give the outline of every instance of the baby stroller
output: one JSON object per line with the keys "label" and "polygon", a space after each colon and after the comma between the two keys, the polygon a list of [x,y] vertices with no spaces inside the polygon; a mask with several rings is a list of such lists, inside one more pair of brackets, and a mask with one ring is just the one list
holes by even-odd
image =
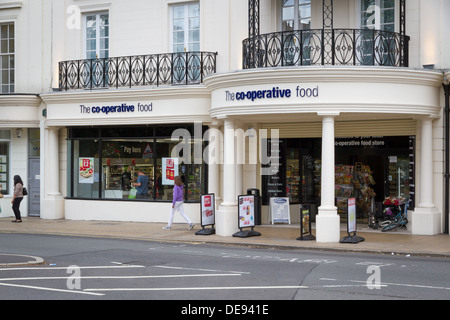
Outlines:
{"label": "baby stroller", "polygon": [[381,227],[382,222],[387,221],[392,221],[402,209],[396,205],[382,205],[381,202],[375,203],[372,198],[371,210],[370,208],[368,222],[368,227],[376,230]]}

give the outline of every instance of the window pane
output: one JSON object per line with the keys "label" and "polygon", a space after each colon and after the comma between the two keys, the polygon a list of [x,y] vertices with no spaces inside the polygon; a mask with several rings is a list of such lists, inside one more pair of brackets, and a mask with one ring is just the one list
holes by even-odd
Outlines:
{"label": "window pane", "polygon": [[190,18],[189,21],[189,28],[192,29],[199,29],[200,27],[200,19],[198,18]]}
{"label": "window pane", "polygon": [[9,37],[10,39],[14,39],[15,38],[14,29],[15,31],[14,24],[10,24],[9,27]]}
{"label": "window pane", "polygon": [[184,43],[184,37],[185,39],[184,35],[185,35],[184,31],[180,31],[182,32],[174,32],[173,35],[173,40],[174,44],[183,43]]}
{"label": "window pane", "polygon": [[[157,176],[157,180],[159,180],[159,176],[161,173],[161,183],[158,182],[158,185],[156,199],[162,200],[173,201],[173,183],[172,185],[165,183],[163,177],[170,178],[171,174],[170,171],[168,174],[167,170],[172,170],[171,168],[167,169],[167,166],[165,166],[166,170],[163,174],[163,158],[171,158],[171,152],[173,148],[177,145],[169,139],[158,139],[156,142],[156,150],[157,162],[156,168]],[[178,173],[181,171],[178,165]],[[173,176],[175,173],[175,169],[174,169]]]}
{"label": "window pane", "polygon": [[295,13],[294,7],[284,7],[282,11],[282,19],[285,20],[294,20],[295,16],[294,17]]}
{"label": "window pane", "polygon": [[[103,177],[103,198],[108,199],[128,199],[130,192],[135,182],[141,183],[141,186],[135,186],[138,191],[137,200],[149,200],[153,199],[154,161],[153,140],[139,141],[115,140],[117,141],[103,141],[102,159]],[[139,170],[143,170],[140,178],[139,174]]]}
{"label": "window pane", "polygon": [[190,42],[198,42],[200,39],[200,34],[198,30],[194,30],[196,31],[190,31],[189,34],[189,38]]}
{"label": "window pane", "polygon": [[96,26],[96,16],[87,16],[86,21],[86,28],[94,28],[95,30]]}
{"label": "window pane", "polygon": [[96,37],[96,29],[94,28],[87,28],[86,31],[86,39],[95,39]]}
{"label": "window pane", "polygon": [[1,28],[1,38],[4,39],[8,38],[9,33],[8,30],[8,26],[6,25],[2,25]]}
{"label": "window pane", "polygon": [[199,17],[200,13],[200,9],[199,4],[191,4],[193,5],[189,5],[189,17]]}
{"label": "window pane", "polygon": [[173,9],[173,15],[174,19],[177,19],[184,18],[184,6],[174,6]]}
{"label": "window pane", "polygon": [[78,198],[96,199],[99,198],[99,178],[101,174],[101,169],[99,159],[99,142],[91,140],[89,141],[73,141],[73,152],[74,156],[73,161],[73,197]]}
{"label": "window pane", "polygon": [[9,67],[9,56],[2,56],[1,61],[2,61],[1,65],[2,69],[10,68]]}
{"label": "window pane", "polygon": [[8,52],[8,40],[3,40],[3,39],[2,37],[1,44],[1,53],[3,54],[7,54]]}

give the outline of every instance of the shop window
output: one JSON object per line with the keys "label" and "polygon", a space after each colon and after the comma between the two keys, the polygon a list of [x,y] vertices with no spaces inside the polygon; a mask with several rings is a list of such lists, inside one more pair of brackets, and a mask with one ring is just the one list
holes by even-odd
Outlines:
{"label": "shop window", "polygon": [[0,130],[0,190],[3,195],[9,194],[10,174],[9,172],[10,164],[10,147],[11,131],[7,130]]}
{"label": "shop window", "polygon": [[154,174],[153,165],[154,167],[153,139],[142,141],[131,141],[127,140],[111,141],[106,140],[102,141],[102,198],[107,199],[128,199],[133,183],[137,181],[139,169],[145,174],[148,178],[148,193],[139,195],[139,199],[153,199],[153,178]]}
{"label": "shop window", "polygon": [[100,146],[98,140],[75,140],[72,144],[72,151],[73,155],[72,160],[73,169],[71,182],[72,182],[70,190],[74,198],[99,199],[99,190],[101,170],[100,169],[100,157],[99,148]]}
{"label": "shop window", "polygon": [[[341,216],[346,219],[348,198],[356,198],[357,214],[359,218],[366,219],[373,203],[380,210],[386,198],[397,198],[409,203],[409,209],[415,209],[415,136],[401,136],[397,137],[362,137],[336,138],[335,194],[336,205]],[[268,205],[271,197],[289,197],[291,203],[312,204],[320,205],[321,177],[321,139],[280,139],[278,146],[271,145],[270,139],[262,142],[268,144],[268,154],[271,154],[271,148],[279,148],[279,170],[270,175],[262,175],[262,197],[264,205]],[[263,169],[269,165],[262,165]]]}
{"label": "shop window", "polygon": [[[69,185],[69,197],[76,198],[128,200],[133,182],[137,181],[139,169],[148,177],[148,192],[138,197],[138,200],[157,201],[172,201],[174,176],[180,175],[185,184],[185,200],[196,202],[200,200],[200,196],[207,189],[206,180],[206,166],[201,161],[194,163],[194,140],[190,139],[187,149],[173,150],[181,142],[170,138],[174,129],[181,128],[186,128],[185,133],[190,134],[194,131],[192,125],[183,125],[175,127],[121,127],[93,129],[87,127],[86,132],[79,128],[69,129],[69,137],[80,136],[86,137],[91,133],[97,135],[100,131],[102,138],[94,139],[80,139],[69,138],[69,148],[72,152],[73,171]],[[155,129],[158,134],[165,134],[169,137],[153,139]],[[141,136],[140,138],[131,138],[113,139],[118,133],[124,136],[134,137]],[[104,136],[114,136],[108,138]]]}

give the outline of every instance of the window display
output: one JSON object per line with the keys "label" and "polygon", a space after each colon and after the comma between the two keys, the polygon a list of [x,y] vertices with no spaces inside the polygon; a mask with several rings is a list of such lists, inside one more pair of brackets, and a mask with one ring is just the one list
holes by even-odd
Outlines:
{"label": "window display", "polygon": [[[348,198],[356,198],[356,213],[358,219],[367,219],[370,211],[377,207],[380,208],[385,198],[391,196],[405,198],[409,203],[409,208],[414,208],[415,162],[415,136],[401,136],[397,137],[353,137],[336,139],[335,194],[337,208],[342,220],[346,219],[348,207]],[[264,205],[268,205],[271,197],[289,197],[291,204],[316,204],[320,207],[321,171],[321,139],[280,139],[280,170],[273,175],[262,177],[262,196]]]}
{"label": "window display", "polygon": [[[135,197],[129,197],[133,184],[137,180],[139,169],[148,179],[148,194],[137,199],[155,201],[171,201],[173,186],[163,182],[163,159],[170,159],[173,150],[179,141],[171,139],[171,133],[179,127],[143,127],[91,128],[77,128],[69,129],[68,147],[72,154],[72,170],[69,175],[68,197],[73,198],[126,200]],[[199,201],[201,195],[207,187],[205,179],[206,166],[202,164],[195,164],[184,163],[182,158],[174,158],[174,165],[173,172],[181,176],[185,184],[185,201]],[[169,135],[169,137],[154,138],[159,134]],[[181,128],[191,129],[189,125],[185,125]],[[127,137],[129,138],[121,138],[117,136]]]}

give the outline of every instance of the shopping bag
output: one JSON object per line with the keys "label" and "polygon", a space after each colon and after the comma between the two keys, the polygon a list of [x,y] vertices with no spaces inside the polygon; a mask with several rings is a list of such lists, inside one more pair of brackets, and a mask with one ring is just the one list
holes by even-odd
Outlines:
{"label": "shopping bag", "polygon": [[130,191],[130,193],[128,197],[128,199],[136,199],[137,191],[137,189],[136,188],[132,188]]}

